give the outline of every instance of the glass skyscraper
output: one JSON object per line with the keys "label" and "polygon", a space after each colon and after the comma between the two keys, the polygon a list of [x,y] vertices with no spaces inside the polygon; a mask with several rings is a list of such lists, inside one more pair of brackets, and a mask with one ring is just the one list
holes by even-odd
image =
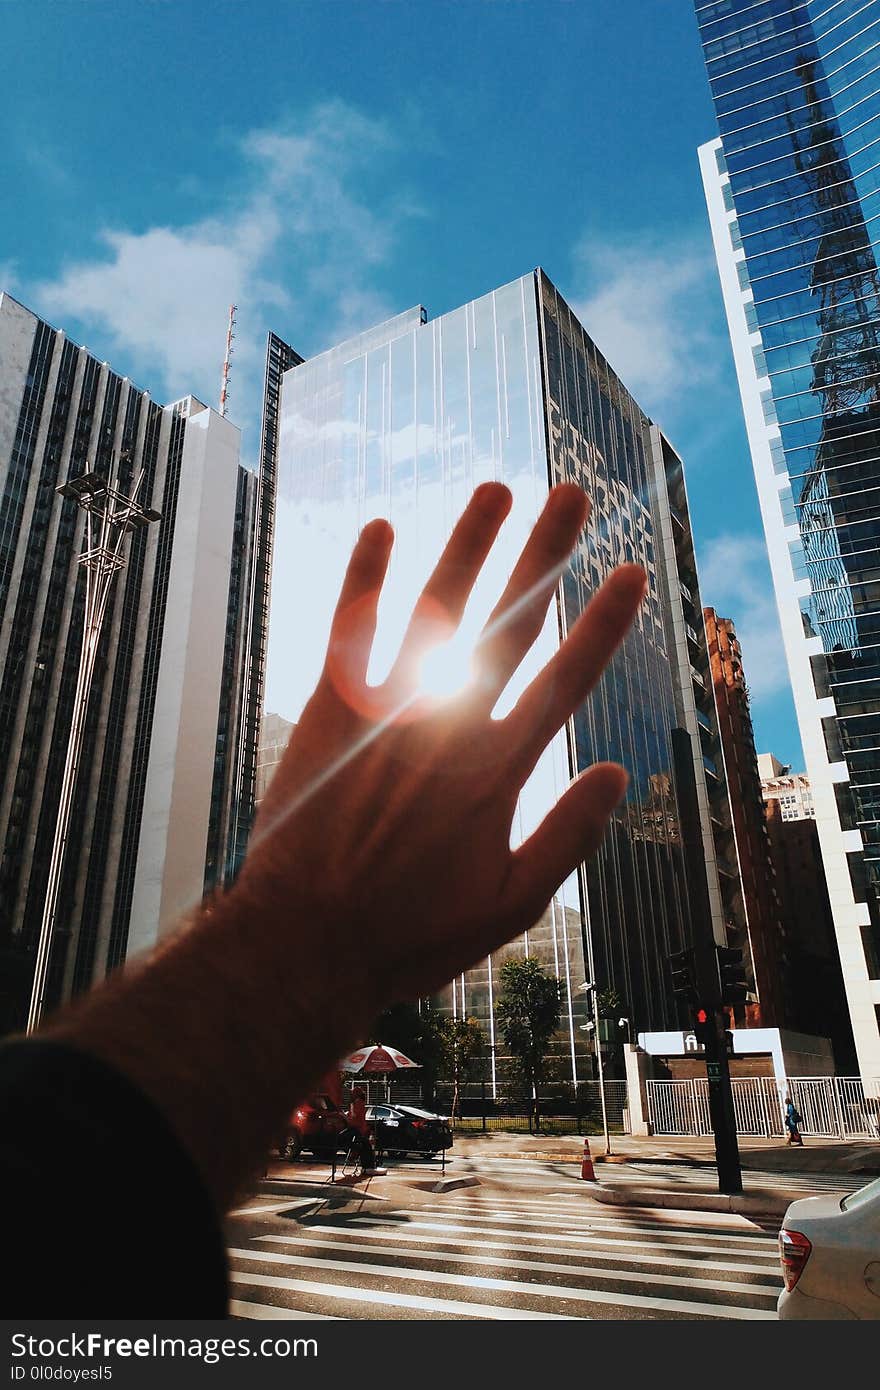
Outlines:
{"label": "glass skyscraper", "polygon": [[[429,323],[420,306],[304,363],[295,357],[269,392],[267,415],[278,422],[263,442],[277,475],[266,709],[294,723],[319,674],[330,620],[349,552],[361,526],[378,514],[390,519],[398,535],[382,602],[372,673],[378,679],[390,666],[414,600],[474,487],[485,480],[502,479],[513,491],[513,509],[477,585],[463,623],[464,638],[475,639],[555,481],[575,480],[594,501],[591,521],[565,573],[542,633],[504,695],[504,710],[553,653],[595,588],[615,564],[635,560],[651,578],[648,598],[628,639],[590,700],[549,746],[521,796],[514,827],[515,843],[531,833],[577,772],[599,758],[619,760],[632,772],[628,795],[596,859],[562,886],[542,920],[522,939],[453,983],[443,1005],[479,1021],[494,1044],[492,1083],[503,1079],[504,1061],[491,1016],[499,966],[511,953],[538,955],[556,974],[563,988],[563,1034],[558,1043],[560,1075],[579,1081],[593,1074],[583,1025],[589,1016],[584,979],[617,994],[634,1033],[677,1026],[666,955],[690,941],[691,924],[672,773],[671,730],[683,724],[691,731],[709,869],[713,927],[720,942],[728,936],[712,836],[706,777],[712,763],[711,690],[680,459],[620,382],[547,277],[538,270]],[[419,932],[419,898],[410,903],[414,938]],[[293,352],[273,337],[269,353]]]}
{"label": "glass skyscraper", "polygon": [[696,8],[721,138],[701,148],[700,158],[790,671],[810,779],[860,1068],[864,1076],[880,1076],[880,498],[880,277],[876,261],[880,223],[880,3],[876,0],[720,0]]}

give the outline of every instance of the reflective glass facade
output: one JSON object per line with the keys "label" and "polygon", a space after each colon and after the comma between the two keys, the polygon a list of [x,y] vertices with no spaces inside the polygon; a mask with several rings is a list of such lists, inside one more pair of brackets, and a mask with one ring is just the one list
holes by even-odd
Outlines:
{"label": "reflective glass facade", "polygon": [[[576,479],[593,497],[593,515],[538,640],[503,696],[502,713],[553,653],[595,587],[614,564],[635,559],[650,573],[650,595],[636,626],[591,700],[549,746],[520,797],[513,842],[524,840],[563,792],[574,772],[603,757],[621,760],[631,771],[629,794],[600,853],[584,874],[565,883],[542,920],[522,939],[451,985],[445,1006],[478,1019],[494,1043],[492,1008],[499,964],[511,953],[536,953],[553,969],[564,986],[563,1034],[558,1042],[560,1076],[578,1080],[593,1074],[585,1040],[586,1002],[578,987],[586,977],[617,990],[634,1031],[676,1026],[665,958],[690,932],[671,773],[670,731],[676,722],[675,680],[693,680],[689,669],[677,677],[667,638],[668,591],[660,584],[652,428],[546,277],[537,271],[429,323],[420,307],[284,373],[278,446],[278,485],[266,704],[269,711],[295,723],[320,671],[331,615],[348,555],[360,528],[374,515],[390,518],[398,538],[383,597],[372,671],[377,679],[390,665],[416,595],[476,484],[502,479],[513,492],[513,510],[477,584],[463,627],[475,640],[555,480]],[[418,932],[419,903],[412,902],[413,932]]]}
{"label": "reflective glass facade", "polygon": [[880,979],[880,919],[876,906],[880,875],[880,277],[876,256],[880,242],[880,0],[721,0],[696,8],[723,149],[717,168],[729,177],[724,204],[735,215],[729,228],[761,397],[785,518],[799,527],[787,533],[789,556],[811,652],[816,697],[834,699],[825,727],[828,762],[845,762],[850,778],[839,785],[837,795],[841,829],[858,830],[864,850],[849,855],[856,900],[867,904],[871,921],[862,922],[862,946],[869,978]]}

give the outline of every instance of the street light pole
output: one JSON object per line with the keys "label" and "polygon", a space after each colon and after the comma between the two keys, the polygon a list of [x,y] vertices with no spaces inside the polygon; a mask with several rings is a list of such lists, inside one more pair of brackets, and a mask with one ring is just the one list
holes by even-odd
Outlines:
{"label": "street light pole", "polygon": [[598,992],[596,984],[590,981],[586,981],[579,986],[579,990],[586,993],[590,996],[593,1015],[592,1025],[584,1025],[588,1028],[592,1026],[595,1041],[600,1098],[605,1148],[605,1157],[610,1156],[612,1151],[608,1124],[604,1080],[604,1072],[599,1025],[598,1001],[597,996]]}
{"label": "street light pole", "polygon": [[127,534],[160,519],[160,513],[143,507],[136,499],[145,474],[142,468],[129,497],[115,482],[115,461],[109,480],[90,470],[55,489],[61,496],[75,500],[85,513],[83,547],[78,561],[85,573],[85,598],[82,643],[44,906],[39,937],[26,1033],[34,1033],[41,1021],[69,829],[83,742],[88,705],[102,630],[114,577],[127,564],[122,545]]}

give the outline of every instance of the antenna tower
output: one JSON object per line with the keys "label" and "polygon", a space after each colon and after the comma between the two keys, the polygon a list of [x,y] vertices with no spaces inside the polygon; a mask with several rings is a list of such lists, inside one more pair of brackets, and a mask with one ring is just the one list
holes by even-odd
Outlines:
{"label": "antenna tower", "polygon": [[232,345],[236,323],[237,306],[233,304],[229,308],[229,316],[225,352],[222,371],[221,389],[219,403],[219,414],[225,418],[227,411],[227,404],[230,361],[233,349]]}

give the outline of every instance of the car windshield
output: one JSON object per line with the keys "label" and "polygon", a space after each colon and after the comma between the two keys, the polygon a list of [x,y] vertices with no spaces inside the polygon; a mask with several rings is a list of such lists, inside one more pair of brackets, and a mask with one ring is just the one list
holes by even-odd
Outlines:
{"label": "car windshield", "polygon": [[880,1176],[868,1184],[845,1197],[841,1202],[841,1209],[849,1211],[855,1209],[868,1202],[880,1196]]}

